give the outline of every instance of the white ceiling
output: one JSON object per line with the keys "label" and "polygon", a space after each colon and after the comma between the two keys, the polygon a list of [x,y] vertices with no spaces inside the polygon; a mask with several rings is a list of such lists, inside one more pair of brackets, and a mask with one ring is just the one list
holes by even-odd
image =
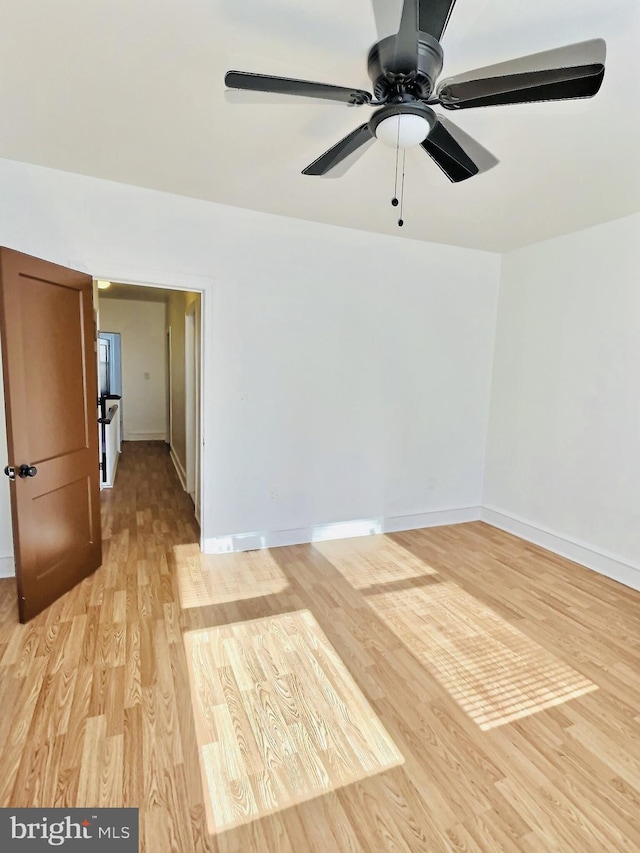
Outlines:
{"label": "white ceiling", "polygon": [[591,100],[445,113],[501,160],[496,169],[452,186],[420,148],[408,152],[403,230],[398,229],[391,202],[396,152],[377,143],[341,179],[331,180],[302,176],[299,171],[370,115],[370,110],[322,102],[241,104],[226,101],[223,74],[229,68],[310,79],[370,89],[365,60],[386,6],[398,10],[394,0],[185,0],[2,0],[0,21],[0,157],[22,161],[237,206],[382,233],[489,250],[503,251],[640,211],[640,127],[638,101],[640,78],[640,4],[633,0],[458,0],[443,40],[446,76],[521,55],[600,36],[608,43],[607,71],[601,92]]}

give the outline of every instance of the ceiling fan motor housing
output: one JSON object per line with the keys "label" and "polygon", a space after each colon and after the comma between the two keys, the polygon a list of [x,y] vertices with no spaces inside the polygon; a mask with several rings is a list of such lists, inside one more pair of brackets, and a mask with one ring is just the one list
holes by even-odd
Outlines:
{"label": "ceiling fan motor housing", "polygon": [[443,52],[438,40],[420,31],[418,35],[418,67],[410,73],[392,67],[393,62],[387,63],[385,69],[382,58],[394,55],[396,36],[390,36],[378,42],[370,49],[368,57],[368,74],[373,84],[374,96],[378,101],[385,102],[398,95],[408,94],[416,98],[423,99],[429,98],[434,90],[436,82],[442,70],[443,62]]}

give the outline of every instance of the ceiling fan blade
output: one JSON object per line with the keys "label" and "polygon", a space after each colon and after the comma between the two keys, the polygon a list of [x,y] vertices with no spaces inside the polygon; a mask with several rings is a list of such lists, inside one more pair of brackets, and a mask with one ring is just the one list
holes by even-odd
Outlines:
{"label": "ceiling fan blade", "polygon": [[327,172],[324,173],[321,177],[326,180],[331,179],[331,180],[343,177],[352,167],[376,141],[375,135],[369,139],[341,160]]}
{"label": "ceiling fan blade", "polygon": [[393,66],[392,72],[409,74],[417,72],[418,64],[418,14],[419,0],[404,0],[402,10],[399,30],[395,40]]}
{"label": "ceiling fan blade", "polygon": [[358,153],[364,153],[366,143],[375,139],[369,128],[367,122],[350,133],[303,170],[302,174],[318,176],[322,176],[349,158],[349,165],[352,165],[356,158],[351,156],[359,149],[363,149]]}
{"label": "ceiling fan blade", "polygon": [[438,89],[437,96],[440,103],[446,109],[462,109],[474,107],[591,97],[598,92],[604,76],[606,52],[606,45],[603,39],[595,39],[547,51],[474,70],[442,81]]}
{"label": "ceiling fan blade", "polygon": [[534,54],[514,58],[509,60],[456,75],[450,79],[456,82],[463,82],[513,74],[524,73],[532,71],[543,71],[555,68],[563,68],[595,64],[604,64],[606,59],[606,43],[602,38],[590,40],[563,46]]}
{"label": "ceiling fan blade", "polygon": [[443,35],[455,4],[456,0],[418,0],[418,26],[419,30],[432,36],[437,40],[440,41]]}
{"label": "ceiling fan blade", "polygon": [[[409,26],[440,40],[446,28],[456,0],[404,0],[400,13],[400,19],[406,17]],[[379,40],[393,33],[398,29],[398,9],[399,3],[395,6],[387,0],[372,0],[373,9],[377,27]]]}
{"label": "ceiling fan blade", "polygon": [[423,148],[452,182],[460,182],[489,169],[496,165],[498,161],[492,154],[481,146],[478,142],[463,131],[456,125],[442,117],[438,117],[438,121],[429,135],[421,144]]}
{"label": "ceiling fan blade", "polygon": [[411,80],[418,71],[420,34],[427,34],[439,41],[445,29],[456,0],[403,0],[399,29],[397,35],[380,45],[380,60],[385,75],[390,79]]}
{"label": "ceiling fan blade", "polygon": [[420,0],[404,0],[402,7],[399,29],[395,37],[386,44],[382,45],[383,51],[381,62],[384,71],[391,80],[395,77],[410,79],[417,73],[419,57],[419,41],[418,18]]}
{"label": "ceiling fan blade", "polygon": [[237,71],[232,70],[225,73],[225,83],[229,88],[262,92],[311,97],[346,103],[352,105],[362,105],[370,102],[372,98],[371,94],[365,91],[316,82]]}

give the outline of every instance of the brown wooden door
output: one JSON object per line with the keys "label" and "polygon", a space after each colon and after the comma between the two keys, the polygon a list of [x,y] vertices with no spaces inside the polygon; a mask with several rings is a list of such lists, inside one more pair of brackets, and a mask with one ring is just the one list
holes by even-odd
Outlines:
{"label": "brown wooden door", "polygon": [[[20,621],[26,622],[99,567],[102,560],[97,432],[97,389],[92,277],[4,248],[0,250],[0,317],[9,463],[16,471],[10,486]],[[36,476],[19,476],[20,465],[36,466]]]}

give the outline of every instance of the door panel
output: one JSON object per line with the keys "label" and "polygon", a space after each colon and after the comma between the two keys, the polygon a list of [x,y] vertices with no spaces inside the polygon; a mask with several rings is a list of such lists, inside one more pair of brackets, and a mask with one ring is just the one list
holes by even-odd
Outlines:
{"label": "door panel", "polygon": [[69,549],[82,542],[87,546],[91,543],[93,535],[90,506],[90,482],[85,478],[56,488],[33,499],[34,510],[40,521],[36,550],[37,580],[41,580],[58,566],[65,559]]}
{"label": "door panel", "polygon": [[17,470],[21,464],[36,466],[37,475],[11,481],[12,516],[20,617],[25,622],[101,565],[101,545],[97,430],[95,426],[97,393],[92,277],[9,250],[0,248],[0,310],[9,464]]}
{"label": "door panel", "polygon": [[[30,439],[30,452],[41,460],[59,456],[65,453],[86,447],[88,426],[85,416],[86,397],[82,338],[77,331],[83,328],[83,292],[22,276],[19,291],[19,322],[23,323],[22,340],[28,342],[30,357],[25,364],[26,387],[30,390],[26,400],[28,417],[38,419],[48,412],[41,430],[33,430]],[[64,399],[59,396],[59,378],[64,376]],[[32,310],[35,304],[39,310]]]}

